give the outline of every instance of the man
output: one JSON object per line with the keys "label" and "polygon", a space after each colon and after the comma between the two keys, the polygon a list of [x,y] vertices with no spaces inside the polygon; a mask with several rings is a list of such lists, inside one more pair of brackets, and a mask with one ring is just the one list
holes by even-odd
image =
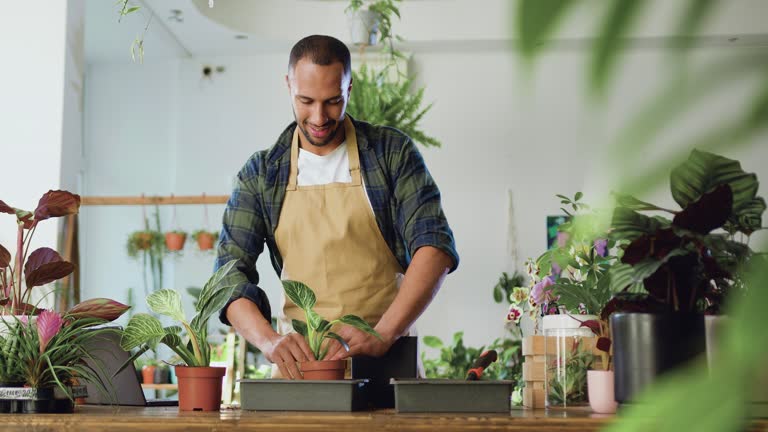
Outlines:
{"label": "man", "polygon": [[439,191],[413,142],[400,131],[353,120],[345,111],[352,87],[350,53],[346,46],[336,38],[315,35],[300,40],[291,51],[286,79],[295,119],[270,149],[255,153],[243,167],[224,214],[216,267],[238,258],[237,268],[251,282],[240,286],[219,315],[223,323],[231,325],[278,367],[284,378],[301,379],[296,361],[315,360],[303,337],[290,331],[290,318],[305,320],[302,312],[283,296],[277,332],[270,326],[271,309],[264,292],[257,286],[259,277],[254,263],[267,243],[273,265],[282,280],[299,280],[314,290],[318,299],[314,310],[329,321],[349,313],[360,316],[375,327],[381,339],[345,325],[336,332],[348,341],[349,352],[334,340],[325,359],[341,359],[356,355],[382,356],[400,336],[405,335],[436,294],[446,274],[455,269],[459,261],[452,234],[441,207]]}

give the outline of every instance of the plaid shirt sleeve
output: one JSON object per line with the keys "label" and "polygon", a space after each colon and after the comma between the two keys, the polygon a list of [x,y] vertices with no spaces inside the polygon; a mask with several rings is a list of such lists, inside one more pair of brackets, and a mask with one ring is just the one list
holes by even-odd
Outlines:
{"label": "plaid shirt sleeve", "polygon": [[271,321],[271,308],[265,292],[258,286],[259,276],[256,266],[257,257],[263,252],[267,229],[262,213],[262,201],[260,197],[258,184],[260,180],[259,169],[261,155],[257,154],[254,158],[250,159],[238,175],[237,183],[227,204],[223,217],[223,224],[219,240],[215,270],[234,259],[238,259],[233,277],[246,277],[248,282],[242,282],[237,285],[232,296],[220,312],[220,321],[227,325],[231,325],[226,316],[226,312],[230,304],[240,298],[246,298],[256,304],[267,321]]}
{"label": "plaid shirt sleeve", "polygon": [[395,222],[396,227],[402,234],[405,241],[408,253],[412,257],[421,246],[431,246],[439,249],[446,253],[453,261],[450,272],[454,271],[458,267],[459,259],[452,231],[449,226],[441,205],[440,191],[429,172],[420,153],[411,139],[406,139],[391,156],[390,161],[391,172],[393,173],[394,195],[397,204]]}

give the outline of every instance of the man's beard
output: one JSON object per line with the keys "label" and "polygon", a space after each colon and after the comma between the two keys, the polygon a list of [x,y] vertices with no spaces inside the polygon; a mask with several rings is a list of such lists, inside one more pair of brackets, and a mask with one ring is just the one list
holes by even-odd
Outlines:
{"label": "man's beard", "polygon": [[306,128],[299,124],[299,128],[309,143],[314,146],[321,147],[325,146],[334,140],[338,133],[340,129],[338,126],[338,122],[334,120],[330,120],[324,127],[334,127],[326,138],[322,141],[318,141],[310,134]]}

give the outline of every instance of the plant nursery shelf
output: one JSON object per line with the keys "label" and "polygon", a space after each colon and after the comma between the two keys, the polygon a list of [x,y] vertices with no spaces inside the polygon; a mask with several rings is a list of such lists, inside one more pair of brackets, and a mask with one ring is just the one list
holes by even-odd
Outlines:
{"label": "plant nursery shelf", "polygon": [[103,206],[126,205],[189,205],[212,204],[226,204],[229,198],[228,195],[195,195],[191,196],[106,196],[102,197],[92,196],[87,196],[81,197],[81,206]]}

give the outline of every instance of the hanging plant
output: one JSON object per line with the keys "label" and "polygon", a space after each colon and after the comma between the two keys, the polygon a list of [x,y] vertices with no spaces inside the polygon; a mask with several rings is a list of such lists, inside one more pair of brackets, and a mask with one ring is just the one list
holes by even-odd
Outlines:
{"label": "hanging plant", "polygon": [[165,233],[165,246],[167,252],[180,252],[184,247],[187,237],[187,233],[183,231],[179,230],[174,230]]}
{"label": "hanging plant", "polygon": [[193,238],[196,242],[200,251],[205,251],[212,250],[217,239],[219,234],[216,232],[204,230],[195,230],[192,235]]}
{"label": "hanging plant", "polygon": [[164,238],[162,233],[150,230],[133,231],[129,236],[126,246],[127,254],[132,258],[138,258],[142,252],[151,250],[153,246],[162,245],[164,244]]}

